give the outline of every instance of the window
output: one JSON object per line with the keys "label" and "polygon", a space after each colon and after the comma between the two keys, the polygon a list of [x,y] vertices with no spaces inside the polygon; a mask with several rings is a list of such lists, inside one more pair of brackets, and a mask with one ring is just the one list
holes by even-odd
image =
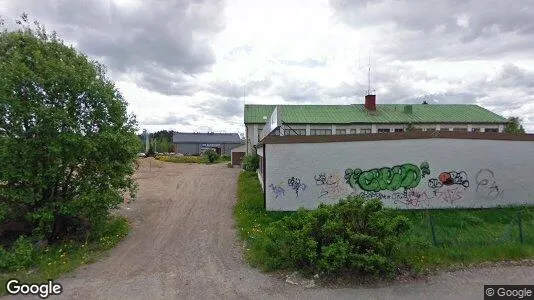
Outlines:
{"label": "window", "polygon": [[497,132],[498,134],[499,130],[498,128],[487,128],[486,127],[485,132]]}
{"label": "window", "polygon": [[440,131],[450,131],[450,129],[445,127],[444,128],[440,128]]}
{"label": "window", "polygon": [[284,134],[285,136],[294,135],[306,135],[306,129],[284,129]]}
{"label": "window", "polygon": [[423,131],[430,131],[428,132],[436,131],[436,129],[434,128],[427,128]]}
{"label": "window", "polygon": [[480,128],[472,128],[471,131],[474,132],[480,132]]}
{"label": "window", "polygon": [[330,135],[332,134],[332,130],[330,129],[311,129],[310,131],[310,135]]}
{"label": "window", "polygon": [[389,133],[390,131],[390,129],[389,128],[385,129],[387,128],[379,128],[378,131],[378,133]]}
{"label": "window", "polygon": [[357,130],[355,129],[350,129],[350,134],[357,134]]}
{"label": "window", "polygon": [[371,129],[370,128],[366,128],[364,129],[360,129],[360,133],[363,134],[367,134],[371,133]]}
{"label": "window", "polygon": [[453,128],[453,131],[462,132],[467,132],[467,128]]}
{"label": "window", "polygon": [[400,128],[396,128],[395,130],[394,128],[394,132],[404,132],[404,129]]}
{"label": "window", "polygon": [[336,129],[336,135],[345,135],[346,133],[346,129]]}

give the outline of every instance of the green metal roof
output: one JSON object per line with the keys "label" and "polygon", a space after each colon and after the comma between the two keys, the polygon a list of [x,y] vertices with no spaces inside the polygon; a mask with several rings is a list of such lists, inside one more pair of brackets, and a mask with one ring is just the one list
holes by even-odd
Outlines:
{"label": "green metal roof", "polygon": [[264,105],[246,104],[244,111],[244,124],[256,123],[263,124],[267,122],[263,117],[269,118],[275,107],[281,108],[283,121],[287,123],[299,124],[338,124],[361,123],[506,123],[507,119],[477,105],[451,104],[412,104],[412,113],[407,113],[404,111],[406,104],[384,104],[376,105],[377,108],[375,112],[369,112],[363,104],[345,105]]}

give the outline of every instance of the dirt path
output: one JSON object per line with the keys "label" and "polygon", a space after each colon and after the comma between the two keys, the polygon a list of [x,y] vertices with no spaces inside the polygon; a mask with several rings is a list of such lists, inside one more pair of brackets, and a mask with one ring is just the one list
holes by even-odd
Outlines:
{"label": "dirt path", "polygon": [[534,283],[534,267],[517,267],[493,268],[447,273],[422,281],[387,286],[365,287],[354,289],[307,288],[291,284],[248,267],[242,258],[242,252],[233,227],[232,209],[235,202],[237,176],[240,170],[221,165],[173,164],[144,159],[136,175],[139,185],[138,200],[125,206],[121,213],[127,215],[133,223],[133,229],[130,235],[105,258],[96,263],[84,267],[58,280],[66,291],[58,298],[67,299],[262,299],[268,298],[337,299],[388,299],[392,298],[421,299],[431,298],[466,299],[483,299],[482,285],[494,283],[509,284]]}

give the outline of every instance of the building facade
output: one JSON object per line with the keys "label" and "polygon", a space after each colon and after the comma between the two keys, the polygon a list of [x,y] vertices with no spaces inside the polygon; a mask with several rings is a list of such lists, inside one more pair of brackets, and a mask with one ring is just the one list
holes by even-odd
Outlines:
{"label": "building facade", "polygon": [[193,133],[175,132],[173,135],[173,143],[175,146],[175,152],[187,155],[199,155],[208,149],[214,149],[219,155],[230,155],[232,149],[242,145],[240,137],[238,133],[214,133],[210,132],[206,133]]}
{"label": "building facade", "polygon": [[366,95],[364,104],[338,105],[257,105],[251,104],[245,105],[244,114],[244,121],[246,129],[246,137],[247,153],[253,153],[255,147],[267,135],[285,136],[290,135],[346,135],[384,133],[410,131],[448,131],[471,132],[503,132],[507,123],[507,119],[477,105],[447,104],[386,104],[376,105],[376,95]]}

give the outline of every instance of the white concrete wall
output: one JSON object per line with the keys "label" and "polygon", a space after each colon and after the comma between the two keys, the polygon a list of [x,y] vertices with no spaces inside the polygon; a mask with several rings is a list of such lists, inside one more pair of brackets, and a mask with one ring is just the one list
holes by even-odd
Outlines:
{"label": "white concrete wall", "polygon": [[[407,209],[466,207],[490,207],[511,205],[534,204],[534,142],[485,140],[451,139],[412,139],[408,140],[344,142],[340,143],[316,143],[268,144],[266,150],[266,201],[268,210],[295,210],[300,207],[315,208],[321,203],[335,203],[349,195],[361,195],[367,198],[380,197],[386,206]],[[390,168],[401,165],[398,177],[400,184],[399,188],[387,181],[387,174],[382,177],[384,188],[372,188],[378,181],[373,179],[373,173],[368,171],[375,168]],[[348,169],[359,169],[363,172],[358,176],[352,176],[352,186],[346,181],[345,174]],[[423,162],[428,162],[430,174],[421,173]],[[386,172],[392,169],[382,169]],[[369,175],[369,181],[364,180]]]}

